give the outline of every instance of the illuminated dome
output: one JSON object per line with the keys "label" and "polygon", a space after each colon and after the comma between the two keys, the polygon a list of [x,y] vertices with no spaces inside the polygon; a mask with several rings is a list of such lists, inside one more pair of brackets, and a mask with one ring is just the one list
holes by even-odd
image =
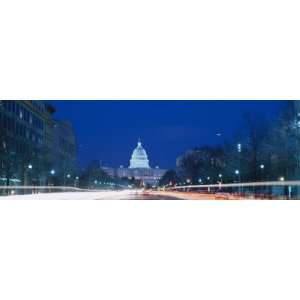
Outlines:
{"label": "illuminated dome", "polygon": [[137,168],[150,168],[147,154],[145,150],[142,146],[141,142],[139,139],[137,146],[134,150],[131,157],[129,169]]}

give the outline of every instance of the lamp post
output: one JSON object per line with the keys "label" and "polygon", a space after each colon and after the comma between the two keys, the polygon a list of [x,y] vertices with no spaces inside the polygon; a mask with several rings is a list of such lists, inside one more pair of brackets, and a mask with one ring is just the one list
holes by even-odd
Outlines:
{"label": "lamp post", "polygon": [[218,184],[219,182],[219,189],[221,189],[222,181],[222,177],[224,176],[220,173],[219,175],[218,173],[219,180]]}
{"label": "lamp post", "polygon": [[74,181],[74,185],[75,187],[79,187],[79,178],[80,177],[76,176]]}
{"label": "lamp post", "polygon": [[[235,171],[235,173],[238,177],[238,182],[240,185],[241,181],[240,172],[237,168]],[[239,193],[241,192],[241,188],[239,184],[239,189],[238,187]]]}
{"label": "lamp post", "polygon": [[52,185],[54,185],[54,179],[53,178],[55,174],[55,170],[53,168],[50,172],[50,174],[52,178]]}
{"label": "lamp post", "polygon": [[264,164],[261,164],[259,167],[261,171],[260,174],[261,178],[260,178],[262,182],[263,180],[263,171],[265,167]]}
{"label": "lamp post", "polygon": [[[206,178],[209,184],[210,178],[208,175],[207,178]],[[210,192],[210,187],[209,188],[208,186],[207,191]]]}
{"label": "lamp post", "polygon": [[[239,158],[238,156],[239,164],[239,170],[235,170],[239,172],[238,173],[234,172],[238,175],[239,175],[239,183],[241,183],[240,171],[239,171],[241,168],[241,160],[242,144],[240,143],[237,144],[237,150],[238,154]],[[241,193],[241,189],[239,186],[239,190]]]}
{"label": "lamp post", "polygon": [[31,171],[33,167],[32,164],[28,164],[27,168],[25,169],[24,180],[24,186],[30,185],[28,183],[29,179],[29,177],[28,179],[29,175],[30,169]]}
{"label": "lamp post", "polygon": [[[191,183],[191,179],[189,178],[187,178],[186,181],[187,184],[190,184]],[[187,189],[184,189],[184,191],[189,191],[188,187]]]}
{"label": "lamp post", "polygon": [[222,181],[223,175],[222,174],[218,174],[219,179],[220,177],[221,183]]}
{"label": "lamp post", "polygon": [[[64,185],[68,184],[68,179],[72,178],[71,177],[71,175],[69,173],[65,176],[64,174]],[[67,177],[67,181],[66,179]]]}

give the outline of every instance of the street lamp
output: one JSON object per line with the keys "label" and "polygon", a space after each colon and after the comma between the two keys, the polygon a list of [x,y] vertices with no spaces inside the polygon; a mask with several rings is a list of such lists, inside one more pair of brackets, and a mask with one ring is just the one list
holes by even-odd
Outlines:
{"label": "street lamp", "polygon": [[[241,182],[240,171],[237,169],[236,168],[235,173],[238,177],[238,180],[240,184]],[[239,189],[239,194],[241,192],[241,188],[239,185],[238,191]]]}
{"label": "street lamp", "polygon": [[79,178],[80,177],[76,176],[74,181],[74,185],[75,187],[79,187]]}
{"label": "street lamp", "polygon": [[[241,168],[241,157],[242,147],[241,143],[238,143],[237,146],[237,150],[239,154],[238,156],[239,162],[239,168]],[[235,170],[235,174],[239,176],[239,182],[241,182],[240,173],[240,171],[239,170]],[[240,192],[240,188],[239,186],[239,190]]]}
{"label": "street lamp", "polygon": [[265,166],[263,165],[265,164],[261,164],[259,167],[261,171],[260,174],[260,178],[261,176],[260,180],[263,181],[263,171]]}
{"label": "street lamp", "polygon": [[[206,178],[208,182],[210,179],[210,177],[208,176]],[[210,192],[210,187],[209,188],[208,186],[207,191]]]}
{"label": "street lamp", "polygon": [[[50,184],[54,185],[54,178],[52,179],[50,179],[51,177],[48,179],[48,185],[52,185]],[[50,170],[50,175],[54,176],[55,172],[55,170],[53,169]]]}
{"label": "street lamp", "polygon": [[280,177],[279,180],[280,181],[284,181],[286,179],[284,177]]}
{"label": "street lamp", "polygon": [[198,180],[199,183],[202,183],[202,179],[200,177]]}
{"label": "street lamp", "polygon": [[67,183],[66,177],[68,179],[70,179],[71,175],[68,173],[66,176],[65,173],[63,178],[64,182],[64,185],[68,184]]}
{"label": "street lamp", "polygon": [[24,185],[29,185],[29,177],[30,171],[32,168],[33,167],[32,164],[30,164],[27,166],[28,170],[25,169],[24,172]]}
{"label": "street lamp", "polygon": [[222,184],[222,179],[223,175],[222,174],[218,174],[218,176],[220,179],[219,184]]}

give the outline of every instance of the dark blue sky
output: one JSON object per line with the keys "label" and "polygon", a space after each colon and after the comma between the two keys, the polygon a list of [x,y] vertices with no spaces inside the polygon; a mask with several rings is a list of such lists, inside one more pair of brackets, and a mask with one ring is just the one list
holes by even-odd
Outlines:
{"label": "dark blue sky", "polygon": [[222,138],[230,138],[242,123],[243,113],[250,112],[262,115],[268,118],[276,118],[282,105],[282,101],[158,101],[84,101],[51,101],[57,110],[55,118],[69,120],[73,123],[79,145],[78,156],[80,165],[84,165],[93,159],[101,160],[104,165],[115,167],[121,165],[128,166],[131,154],[137,143],[138,138],[141,137],[143,145],[148,154],[152,168],[157,165],[163,168],[171,168],[175,166],[176,157],[186,151],[200,145],[218,143],[221,139],[216,136],[216,132],[222,132]]}

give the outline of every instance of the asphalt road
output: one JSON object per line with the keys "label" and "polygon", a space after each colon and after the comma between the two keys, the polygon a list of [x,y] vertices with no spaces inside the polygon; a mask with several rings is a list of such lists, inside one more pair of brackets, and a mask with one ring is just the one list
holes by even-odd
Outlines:
{"label": "asphalt road", "polygon": [[102,191],[80,192],[71,192],[49,193],[30,194],[24,195],[16,195],[4,196],[0,198],[2,200],[175,200],[179,198],[172,195],[146,194],[141,191],[129,190],[124,190],[122,191]]}

